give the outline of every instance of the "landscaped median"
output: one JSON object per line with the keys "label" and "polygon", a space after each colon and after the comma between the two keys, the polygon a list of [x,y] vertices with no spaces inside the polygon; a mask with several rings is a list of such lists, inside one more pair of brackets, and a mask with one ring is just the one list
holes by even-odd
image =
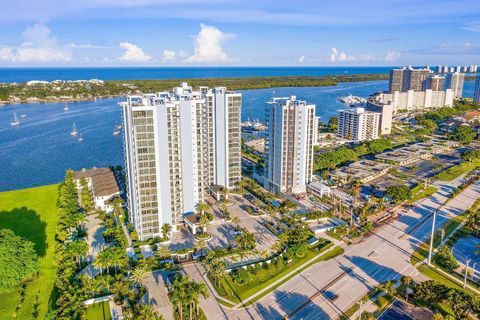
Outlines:
{"label": "landscaped median", "polygon": [[[234,303],[241,304],[245,306],[253,303],[280,286],[310,266],[319,262],[331,259],[343,253],[344,249],[340,247],[330,248],[334,245],[330,241],[325,240],[312,247],[307,249],[302,257],[299,257],[294,254],[290,254],[277,257],[269,263],[264,262],[239,270],[233,271],[222,278],[217,284],[211,278],[210,281],[217,291],[218,295]],[[229,306],[228,304],[219,299],[224,305]]]}
{"label": "landscaped median", "polygon": [[429,197],[438,191],[437,187],[431,186],[427,186],[429,187],[425,188],[421,185],[419,185],[412,189],[412,194],[413,194],[412,198],[407,201],[408,204],[411,204],[422,199]]}
{"label": "landscaped median", "polygon": [[450,168],[440,173],[433,178],[443,181],[451,181],[461,175],[471,171],[480,166],[480,159],[475,159],[469,162],[464,162]]}

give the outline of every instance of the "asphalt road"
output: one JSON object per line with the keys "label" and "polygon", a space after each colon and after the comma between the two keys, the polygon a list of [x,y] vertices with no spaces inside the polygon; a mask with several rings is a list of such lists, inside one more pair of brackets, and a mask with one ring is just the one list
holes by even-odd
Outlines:
{"label": "asphalt road", "polygon": [[[433,209],[439,208],[455,185],[459,185],[459,179],[448,183],[437,183],[438,192],[431,196],[416,203],[413,209],[402,213],[398,219],[382,227],[375,233],[357,244],[345,247],[345,254],[334,259],[314,265],[281,286],[252,305],[242,309],[231,309],[218,305],[223,311],[218,313],[218,308],[212,308],[211,304],[202,306],[208,319],[267,319],[271,320],[284,318],[295,319],[336,319],[347,310],[372,288],[379,283],[388,280],[397,279],[403,275],[410,275],[419,280],[425,279],[410,263],[410,256],[419,242],[424,241],[429,235],[431,231],[431,213]],[[441,209],[437,216],[436,226],[440,226],[448,219],[461,213],[471,206],[480,193],[480,181],[471,186]],[[321,295],[320,290],[328,290],[339,296],[333,303]]]}

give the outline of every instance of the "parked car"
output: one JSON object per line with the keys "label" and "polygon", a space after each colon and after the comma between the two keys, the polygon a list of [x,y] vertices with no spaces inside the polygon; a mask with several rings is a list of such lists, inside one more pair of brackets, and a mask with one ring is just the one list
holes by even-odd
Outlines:
{"label": "parked car", "polygon": [[334,301],[338,299],[338,295],[330,291],[324,290],[321,291],[321,292],[325,298],[326,298],[331,301]]}

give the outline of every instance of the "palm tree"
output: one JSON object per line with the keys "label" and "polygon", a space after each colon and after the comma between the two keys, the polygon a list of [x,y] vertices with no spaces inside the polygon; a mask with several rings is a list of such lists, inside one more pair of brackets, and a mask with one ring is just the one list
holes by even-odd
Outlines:
{"label": "palm tree", "polygon": [[235,225],[235,228],[238,229],[239,229],[240,218],[238,216],[234,216],[232,219],[232,221]]}
{"label": "palm tree", "polygon": [[158,258],[163,260],[171,257],[171,253],[170,249],[166,246],[159,246],[155,254]]}
{"label": "palm tree", "polygon": [[178,276],[174,281],[172,285],[171,298],[172,303],[176,306],[177,311],[179,314],[181,320],[183,319],[183,312],[184,306],[187,306],[189,310],[189,319],[193,319],[193,310],[196,309],[196,314],[199,315],[199,305],[198,301],[200,296],[207,298],[209,294],[208,289],[205,284],[200,284],[190,280],[188,276]]}
{"label": "palm tree", "polygon": [[[197,317],[199,314],[199,297],[201,296],[206,299],[209,295],[209,292],[207,287],[206,284],[202,283],[191,282],[192,292],[192,300],[193,304],[195,307]],[[192,319],[192,313],[190,310],[190,319]]]}
{"label": "palm tree", "polygon": [[402,284],[405,286],[405,292],[406,300],[408,303],[408,293],[409,287],[412,282],[412,278],[409,276],[403,276],[401,279]]}
{"label": "palm tree", "polygon": [[171,302],[175,305],[180,317],[180,320],[183,320],[183,307],[188,301],[188,290],[187,285],[189,281],[188,276],[184,277],[183,276],[179,276],[175,278],[172,284],[171,298]]}
{"label": "palm tree", "polygon": [[111,247],[111,248],[106,249],[110,251],[110,260],[111,266],[113,266],[115,270],[115,276],[117,273],[118,268],[124,267],[128,262],[128,260],[126,255],[123,249],[119,247]]}
{"label": "palm tree", "polygon": [[205,261],[205,265],[207,274],[212,278],[218,287],[220,279],[224,277],[226,273],[226,263],[224,260],[217,258],[213,255],[210,258],[210,254],[207,259]]}
{"label": "palm tree", "polygon": [[74,257],[77,264],[78,262],[78,264],[79,269],[81,266],[81,259],[86,256],[86,255],[88,251],[88,245],[85,241],[79,240],[75,240],[68,243],[65,249],[65,253]]}
{"label": "palm tree", "polygon": [[138,304],[137,307],[138,320],[159,320],[163,318],[157,312],[153,307],[151,304]]}
{"label": "palm tree", "polygon": [[223,195],[225,200],[228,200],[230,191],[228,188],[224,187],[222,191],[223,191]]}
{"label": "palm tree", "polygon": [[142,282],[144,275],[147,270],[145,266],[144,265],[140,265],[135,268],[130,277],[134,285],[140,285]]}
{"label": "palm tree", "polygon": [[123,302],[129,293],[130,291],[130,287],[128,283],[123,281],[116,281],[113,285],[111,292],[116,295],[115,296],[116,301],[121,301],[123,304]]}
{"label": "palm tree", "polygon": [[108,270],[110,266],[110,253],[108,250],[104,249],[99,252],[95,258],[94,263],[93,263],[95,268],[100,268],[100,271],[103,275],[103,269],[106,268],[108,274]]}
{"label": "palm tree", "polygon": [[206,213],[202,213],[200,217],[199,223],[202,228],[202,235],[204,236],[206,229],[206,228],[210,222]]}
{"label": "palm tree", "polygon": [[382,290],[389,295],[393,297],[395,293],[395,286],[393,281],[388,281],[386,282],[380,286],[381,290]]}
{"label": "palm tree", "polygon": [[172,226],[170,224],[166,223],[165,222],[162,226],[162,235],[165,241],[169,239],[170,232],[172,231]]}
{"label": "palm tree", "polygon": [[203,240],[199,240],[199,241],[195,243],[195,250],[200,252],[200,256],[204,255],[203,254],[203,250],[206,246],[206,242]]}
{"label": "palm tree", "polygon": [[197,207],[197,211],[198,209],[202,215],[206,212],[205,211],[209,210],[210,208],[210,206],[208,204],[204,203],[199,203]]}

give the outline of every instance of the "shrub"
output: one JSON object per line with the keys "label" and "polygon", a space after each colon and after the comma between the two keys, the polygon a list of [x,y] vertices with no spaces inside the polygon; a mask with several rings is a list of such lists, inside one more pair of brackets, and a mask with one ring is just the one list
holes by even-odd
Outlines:
{"label": "shrub", "polygon": [[382,296],[378,297],[377,303],[381,308],[385,308],[388,304],[388,301],[385,296]]}
{"label": "shrub", "polygon": [[435,262],[443,268],[447,270],[451,271],[459,267],[458,263],[451,253],[449,247],[443,245],[439,250],[435,256]]}

